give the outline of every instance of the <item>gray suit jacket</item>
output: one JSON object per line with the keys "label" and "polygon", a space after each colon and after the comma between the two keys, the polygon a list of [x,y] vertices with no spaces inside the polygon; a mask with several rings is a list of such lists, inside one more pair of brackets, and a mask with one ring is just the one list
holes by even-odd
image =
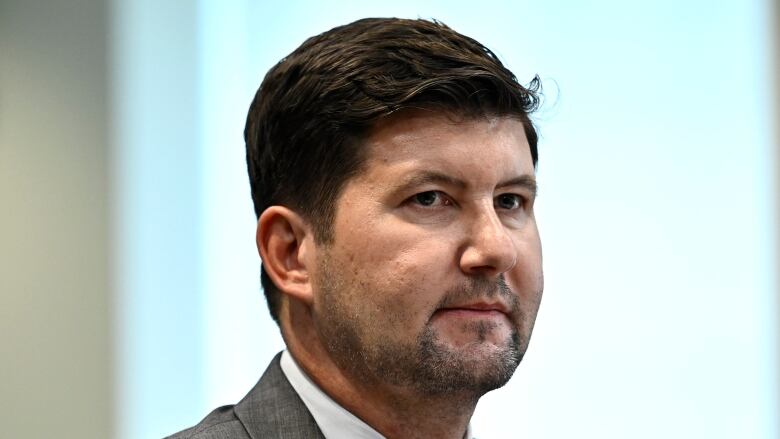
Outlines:
{"label": "gray suit jacket", "polygon": [[277,354],[255,387],[235,406],[223,406],[213,411],[197,425],[168,437],[167,439],[253,439],[271,438],[296,439],[325,439],[310,413],[281,370],[280,363],[281,354]]}

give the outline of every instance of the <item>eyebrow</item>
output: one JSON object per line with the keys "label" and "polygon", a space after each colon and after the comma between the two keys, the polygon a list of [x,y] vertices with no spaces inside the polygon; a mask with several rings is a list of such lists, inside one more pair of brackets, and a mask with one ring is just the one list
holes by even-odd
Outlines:
{"label": "eyebrow", "polygon": [[497,188],[503,188],[515,186],[520,186],[531,192],[532,196],[536,197],[538,193],[538,186],[535,177],[531,175],[525,174],[502,182],[497,185]]}
{"label": "eyebrow", "polygon": [[[469,186],[464,180],[441,173],[433,171],[425,171],[413,175],[401,181],[397,188],[399,192],[406,191],[416,187],[434,183],[455,187],[459,189],[465,189]],[[535,176],[524,174],[501,182],[496,187],[497,189],[518,186],[523,187],[531,193],[535,198],[538,192],[538,187]]]}

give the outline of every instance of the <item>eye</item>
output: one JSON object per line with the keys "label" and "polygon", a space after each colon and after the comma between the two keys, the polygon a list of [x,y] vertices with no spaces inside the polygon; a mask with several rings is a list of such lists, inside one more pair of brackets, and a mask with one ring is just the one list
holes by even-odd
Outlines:
{"label": "eye", "polygon": [[512,210],[517,209],[521,207],[523,203],[523,199],[520,195],[514,194],[501,194],[496,198],[494,203],[495,207],[506,210]]}
{"label": "eye", "polygon": [[410,200],[415,203],[421,206],[427,207],[431,207],[439,205],[447,206],[452,204],[450,200],[439,191],[425,191],[427,192],[422,192],[413,196]]}

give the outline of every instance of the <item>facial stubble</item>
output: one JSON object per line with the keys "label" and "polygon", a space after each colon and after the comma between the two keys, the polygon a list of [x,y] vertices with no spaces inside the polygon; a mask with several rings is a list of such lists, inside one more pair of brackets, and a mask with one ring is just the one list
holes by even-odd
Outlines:
{"label": "facial stubble", "polygon": [[[359,280],[348,281],[327,253],[319,260],[318,283],[322,299],[320,308],[316,310],[315,323],[334,362],[353,379],[367,385],[388,385],[409,389],[421,395],[436,396],[458,394],[467,398],[476,398],[507,383],[518,366],[527,347],[531,327],[520,309],[517,295],[512,292],[502,276],[493,279],[473,278],[457,288],[448,291],[432,310],[425,325],[417,336],[408,341],[395,338],[394,328],[408,326],[411,314],[389,306],[384,309],[375,308],[373,312],[381,312],[381,318],[355,305],[356,301],[380,294],[392,300],[385,291],[370,291],[368,286]],[[468,323],[463,329],[476,335],[476,339],[465,346],[453,347],[443,341],[432,323],[433,312],[457,303],[467,303],[471,300],[489,299],[497,296],[508,305],[511,331],[502,344],[494,346],[486,340],[497,324],[493,322],[480,320]]]}

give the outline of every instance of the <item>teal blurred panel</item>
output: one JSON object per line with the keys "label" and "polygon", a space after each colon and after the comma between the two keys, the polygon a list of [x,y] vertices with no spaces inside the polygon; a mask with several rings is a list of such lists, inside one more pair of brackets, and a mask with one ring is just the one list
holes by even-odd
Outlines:
{"label": "teal blurred panel", "polygon": [[116,436],[120,438],[157,438],[195,423],[205,410],[202,396],[203,374],[201,251],[200,223],[201,171],[198,130],[197,10],[191,2],[158,2],[143,0],[113,2],[113,70],[114,166],[115,287],[117,406]]}

